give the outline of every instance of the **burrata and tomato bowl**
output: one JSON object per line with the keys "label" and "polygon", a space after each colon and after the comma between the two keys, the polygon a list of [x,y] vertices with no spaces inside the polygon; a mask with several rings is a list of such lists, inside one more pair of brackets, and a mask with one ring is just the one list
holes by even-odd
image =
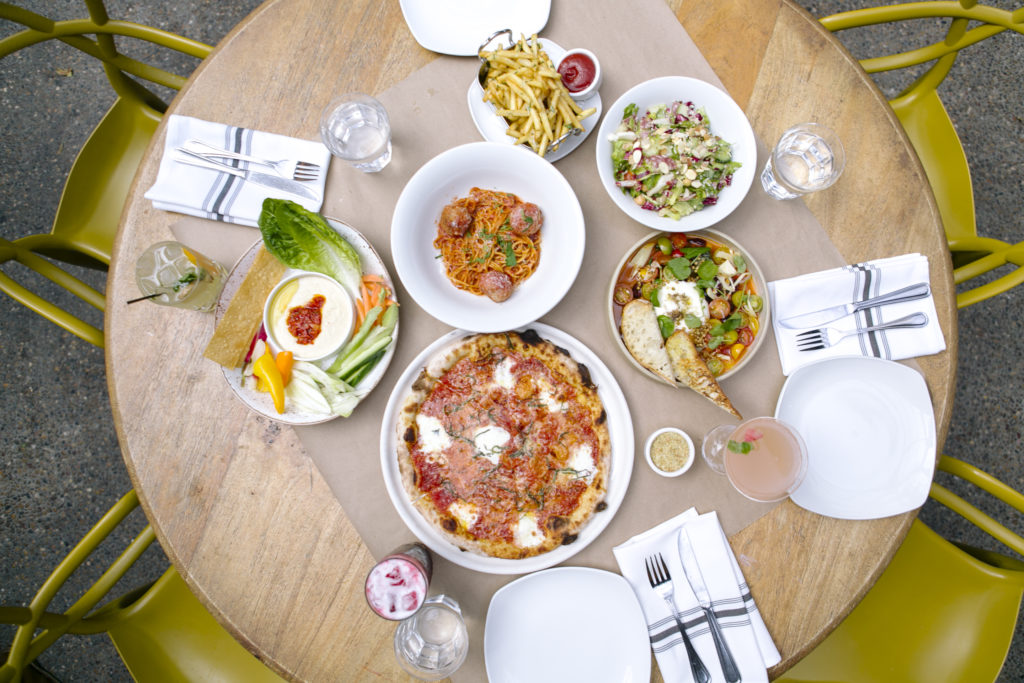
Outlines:
{"label": "burrata and tomato bowl", "polygon": [[698,233],[663,232],[649,235],[631,246],[614,270],[607,294],[608,319],[616,343],[631,363],[645,374],[660,381],[667,381],[640,362],[627,348],[620,329],[624,307],[635,301],[649,302],[657,318],[660,337],[649,341],[653,344],[661,344],[677,331],[685,331],[693,342],[699,355],[713,376],[719,381],[739,371],[761,346],[769,328],[769,309],[766,283],[760,269],[749,252],[725,234],[712,230],[703,230]]}

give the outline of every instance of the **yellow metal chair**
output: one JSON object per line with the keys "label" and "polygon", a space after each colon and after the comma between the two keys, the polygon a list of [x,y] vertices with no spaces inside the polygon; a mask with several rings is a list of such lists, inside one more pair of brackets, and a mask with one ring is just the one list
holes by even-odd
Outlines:
{"label": "yellow metal chair", "polygon": [[[0,41],[0,58],[44,41],[58,40],[101,61],[117,98],[81,149],[69,174],[51,231],[0,242],[0,264],[14,260],[48,278],[91,305],[103,310],[104,299],[96,290],[36,255],[40,255],[72,264],[105,270],[108,266],[119,220],[135,171],[167,105],[136,78],[167,88],[181,89],[186,78],[123,55],[115,43],[115,36],[143,41],[203,60],[211,51],[211,46],[159,29],[130,22],[110,20],[101,0],[85,0],[89,18],[57,21],[0,1],[0,18],[26,27]],[[0,290],[59,326],[97,346],[103,346],[103,332],[19,285],[8,273],[0,272]]]}
{"label": "yellow metal chair", "polygon": [[[937,201],[954,261],[954,280],[959,285],[990,272],[1010,270],[997,278],[961,291],[956,298],[960,309],[996,295],[1024,282],[1024,242],[1013,244],[978,235],[970,173],[964,150],[951,120],[936,90],[948,74],[961,50],[1006,30],[1024,33],[1024,7],[1009,11],[978,4],[976,0],[940,1],[936,0],[861,9],[836,14],[821,19],[821,23],[832,32],[866,26],[939,17],[951,19],[943,38],[929,45],[905,52],[861,60],[861,64],[868,73],[894,71],[931,63],[922,75],[890,102],[923,164]],[[1019,87],[1010,81],[1007,87]]]}
{"label": "yellow metal chair", "polygon": [[[875,585],[845,620],[818,647],[777,680],[786,683],[828,682],[899,683],[983,682],[996,680],[1009,650],[1024,589],[1024,562],[990,551],[948,542],[918,520],[914,522],[902,546]],[[1019,554],[1024,554],[1024,539],[938,483],[932,483],[931,496]],[[1024,512],[1024,497],[1000,481],[962,461],[942,455],[938,468],[976,485],[1017,510]]]}
{"label": "yellow metal chair", "polygon": [[0,683],[17,683],[39,655],[65,633],[83,635],[105,633],[110,637],[134,679],[141,682],[200,682],[279,683],[281,679],[246,650],[223,629],[190,591],[173,566],[156,581],[96,608],[156,537],[148,524],[91,587],[63,613],[48,612],[47,608],[60,588],[110,534],[138,505],[137,495],[132,490],[122,498],[87,534],[49,576],[27,607],[0,606],[0,623],[15,624],[17,628],[5,662],[0,663]]}

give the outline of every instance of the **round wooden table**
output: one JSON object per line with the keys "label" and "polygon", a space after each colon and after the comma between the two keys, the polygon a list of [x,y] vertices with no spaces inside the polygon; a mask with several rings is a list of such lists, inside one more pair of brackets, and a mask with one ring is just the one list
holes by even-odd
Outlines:
{"label": "round wooden table", "polygon": [[[172,329],[153,330],[141,322],[141,308],[115,305],[136,295],[132,259],[144,245],[167,238],[177,215],[155,210],[142,194],[154,181],[161,154],[159,133],[139,172],[123,217],[108,284],[106,328],[108,373],[114,415],[124,457],[143,506],[166,553],[204,604],[240,641],[279,672],[301,680],[402,679],[391,650],[392,625],[374,616],[363,602],[362,583],[373,559],[291,429],[256,417],[235,400],[206,401],[225,392],[219,368],[201,358],[211,323],[201,315],[174,315]],[[929,256],[933,290],[947,351],[917,360],[933,398],[939,441],[943,443],[951,412],[956,356],[956,322],[951,267],[938,212],[922,170],[886,102],[849,55],[814,19],[791,0],[669,0],[669,5],[751,121],[758,136],[767,141],[792,122],[827,116],[850,147],[844,189],[818,193],[804,199],[848,263],[914,251]],[[320,106],[331,93],[347,89],[378,93],[436,58],[414,41],[396,1],[277,0],[265,3],[222,42],[175,101],[170,111],[308,138],[315,135]],[[744,573],[783,658],[769,673],[780,674],[822,639],[869,589],[900,543],[915,513],[871,521],[843,521],[812,514],[787,502],[730,538],[735,554],[767,558]],[[348,55],[340,78],[323,83],[313,76],[341,55]],[[777,95],[799,91],[800,98]]]}

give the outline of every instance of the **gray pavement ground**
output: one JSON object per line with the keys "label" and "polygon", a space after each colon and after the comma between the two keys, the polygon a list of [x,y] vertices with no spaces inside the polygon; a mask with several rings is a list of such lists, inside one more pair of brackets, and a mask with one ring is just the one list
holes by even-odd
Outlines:
{"label": "gray pavement ground", "polygon": [[[0,605],[26,602],[50,570],[129,486],[109,410],[103,352],[55,327],[6,297],[0,297],[0,378],[0,506]],[[37,46],[0,62],[0,234],[10,239],[49,229],[65,177],[77,151],[113,99],[99,68],[88,58],[63,45]],[[1024,92],[1019,83],[1024,68],[1024,35],[1003,34],[969,50],[940,91],[956,124],[972,168],[980,231],[1013,242],[1024,240]],[[960,312],[958,374],[953,417],[944,452],[982,467],[1024,492],[1021,440],[1024,341],[1020,332],[1024,311],[1023,287]],[[109,0],[110,15],[158,26],[214,44],[260,3],[255,0],[190,0],[175,2]],[[62,679],[70,681],[131,680],[108,639],[98,636],[64,638],[40,659]],[[867,56],[911,38],[921,29],[917,26],[872,33],[857,30],[840,35],[856,57]],[[966,524],[929,501],[920,517],[947,537],[997,549]],[[22,0],[17,4],[60,18],[73,18],[82,12],[79,0]],[[1000,681],[1024,681],[1024,629],[1019,627]],[[167,564],[157,547],[127,577],[129,586],[156,578]],[[805,0],[804,6],[816,17],[875,3],[864,0]],[[955,484],[955,490],[1021,531],[1021,516]],[[99,325],[103,317],[44,282],[40,290]],[[104,274],[80,269],[74,271],[102,290]],[[0,627],[0,651],[12,633]],[[103,546],[103,554],[112,558],[122,548]],[[883,91],[891,97],[895,84],[884,78]],[[1019,3],[996,0],[995,5],[1011,9]],[[8,35],[12,27],[0,22],[0,35]],[[135,529],[145,523],[136,512]]]}

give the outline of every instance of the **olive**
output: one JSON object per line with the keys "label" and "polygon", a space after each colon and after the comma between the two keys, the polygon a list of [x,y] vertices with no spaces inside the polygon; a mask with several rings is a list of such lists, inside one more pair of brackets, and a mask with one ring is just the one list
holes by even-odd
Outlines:
{"label": "olive", "polygon": [[697,237],[692,237],[688,239],[688,241],[690,246],[699,247],[703,247],[707,244],[705,240],[701,238]]}

